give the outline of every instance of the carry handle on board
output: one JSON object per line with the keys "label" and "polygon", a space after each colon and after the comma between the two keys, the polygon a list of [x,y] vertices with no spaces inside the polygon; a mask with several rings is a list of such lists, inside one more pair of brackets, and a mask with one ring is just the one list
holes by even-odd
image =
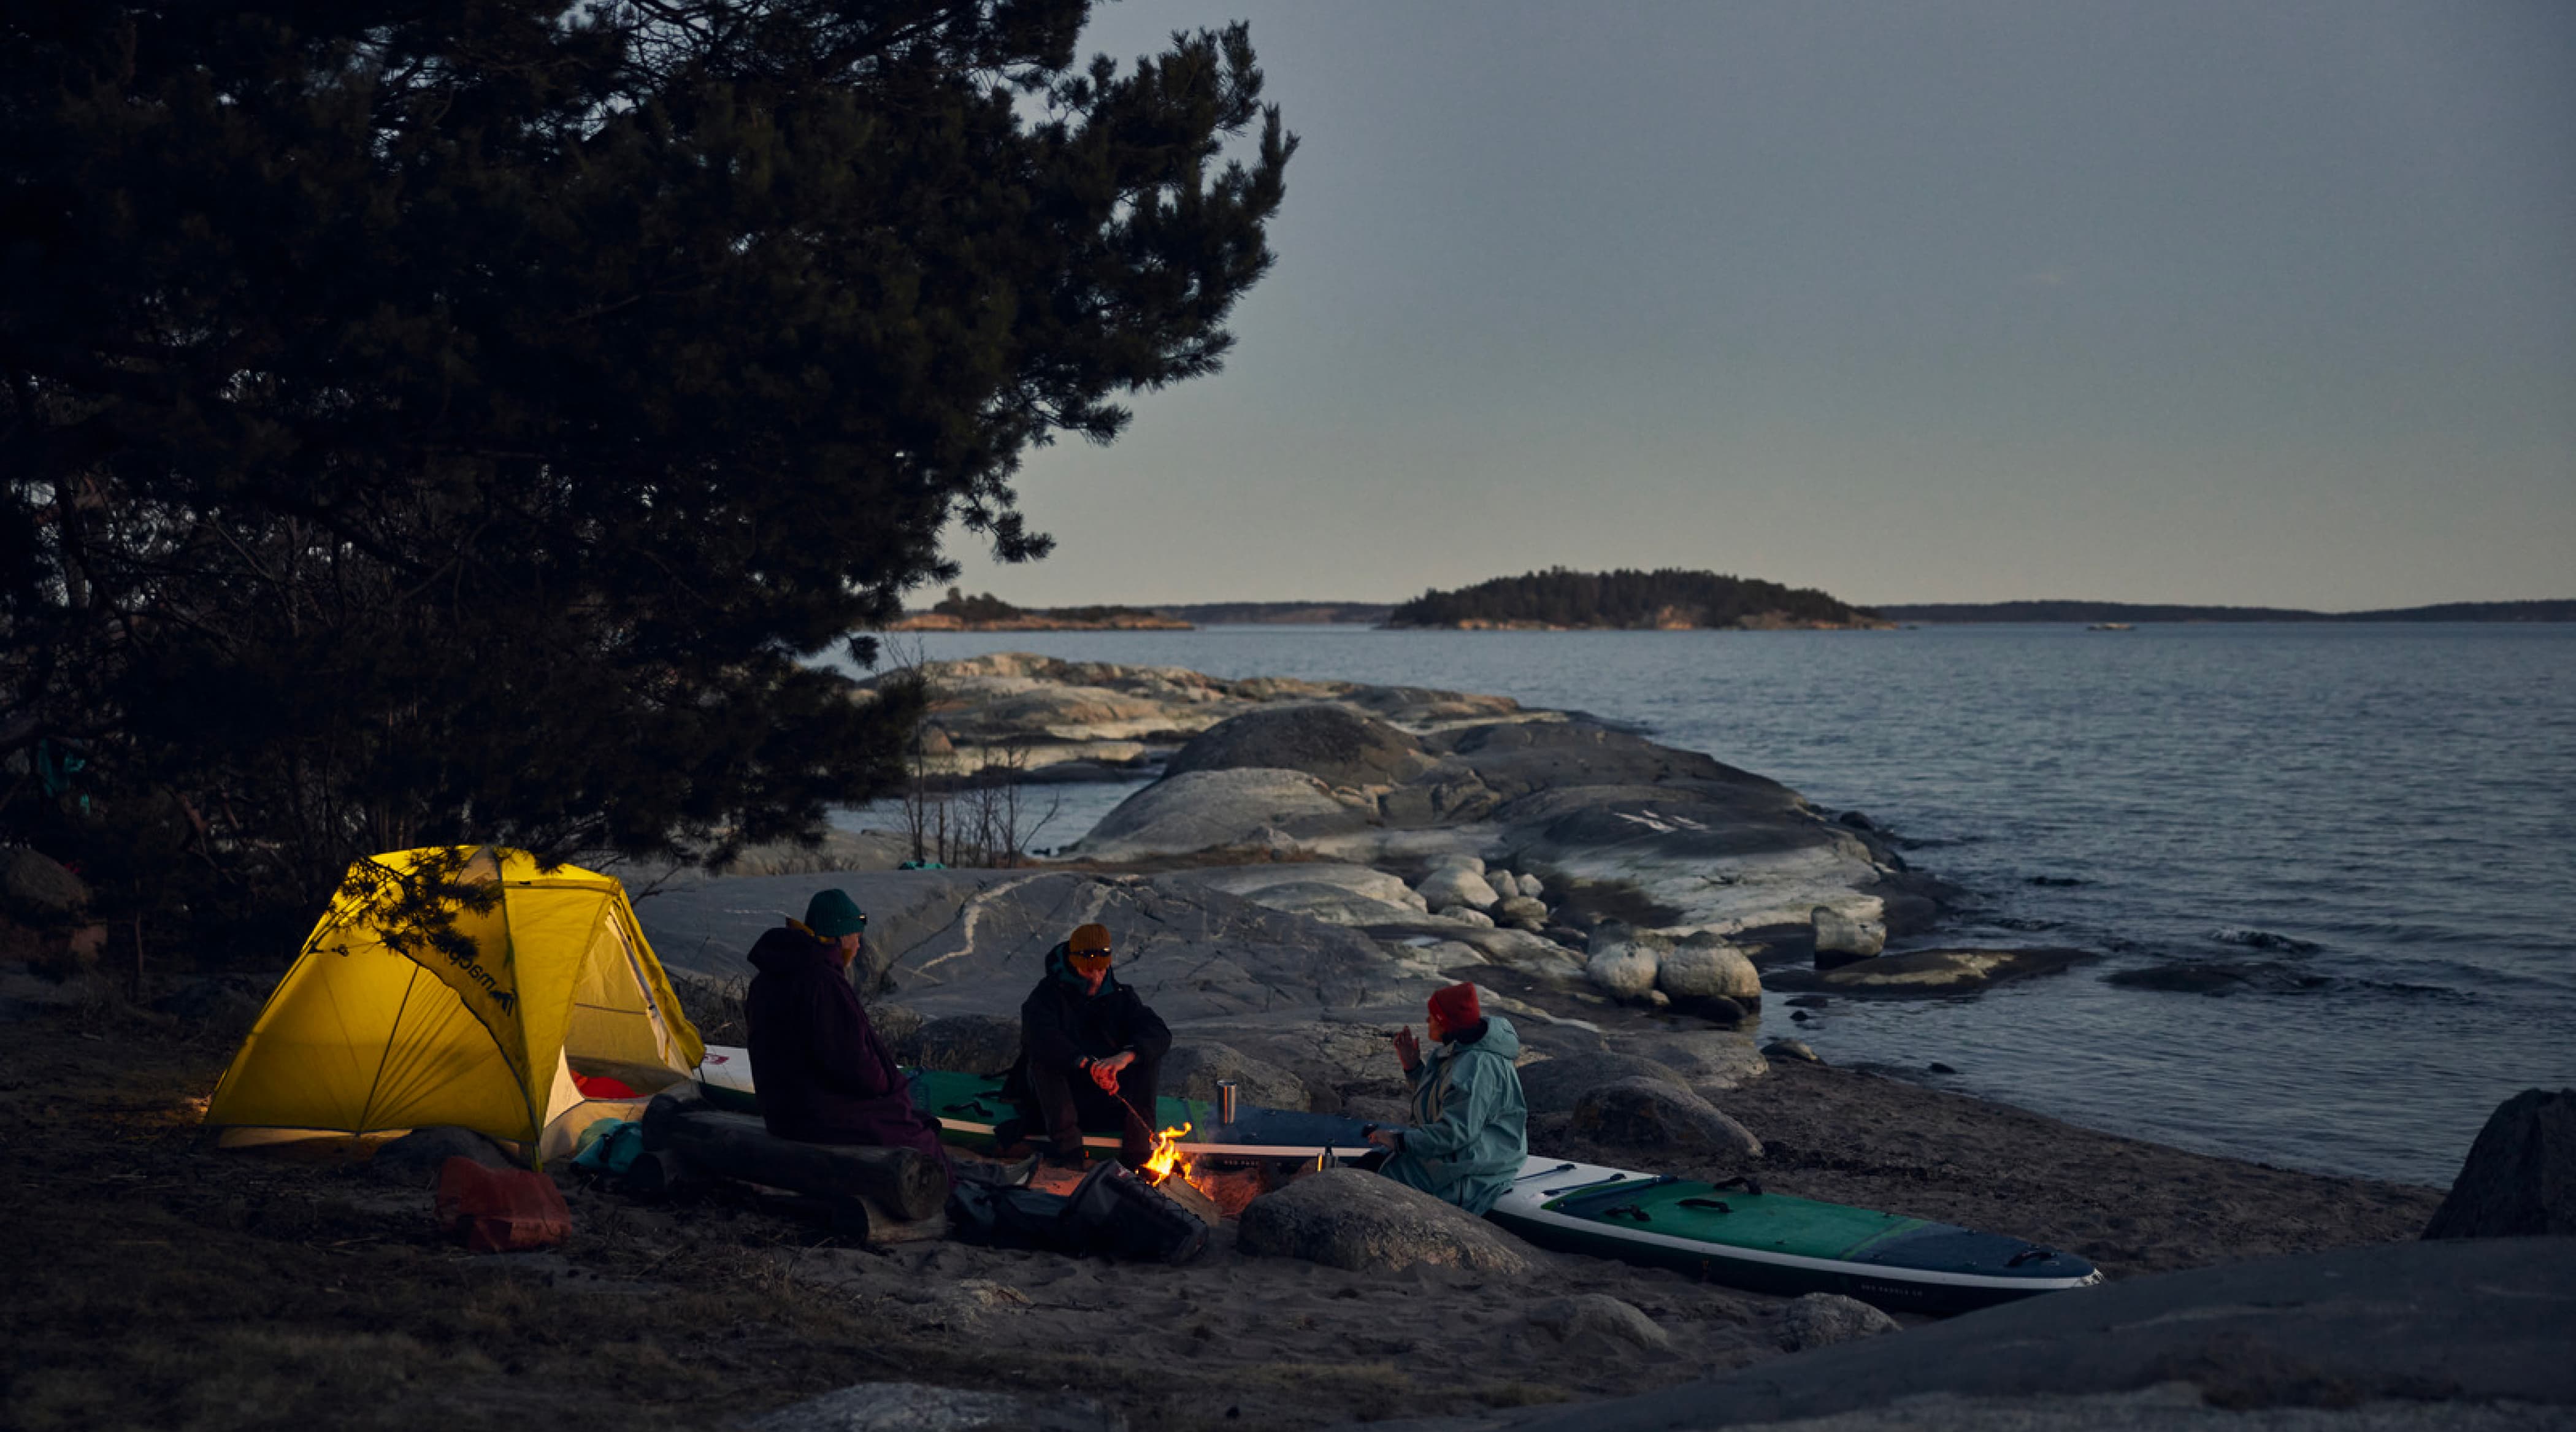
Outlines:
{"label": "carry handle on board", "polygon": [[1548,1211],[1579,1215],[1588,1213],[1589,1205],[1606,1200],[1624,1198],[1642,1191],[1681,1182],[1675,1175],[1657,1175],[1641,1181],[1609,1183],[1590,1189],[1574,1193],[1545,1205]]}

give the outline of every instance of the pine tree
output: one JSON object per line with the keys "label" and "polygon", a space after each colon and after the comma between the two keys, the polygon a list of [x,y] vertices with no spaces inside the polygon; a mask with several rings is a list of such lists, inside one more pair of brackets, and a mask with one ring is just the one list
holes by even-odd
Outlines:
{"label": "pine tree", "polygon": [[78,742],[92,803],[1,784],[0,836],[137,848],[136,820],[157,825],[207,898],[310,904],[355,854],[451,841],[720,857],[739,843],[817,834],[827,809],[888,787],[914,711],[901,693],[863,703],[818,654],[874,659],[865,631],[897,615],[905,588],[955,575],[938,535],[953,516],[1013,561],[1043,555],[1008,485],[1026,450],[1066,432],[1105,443],[1128,421],[1118,396],[1216,371],[1232,304],[1272,262],[1265,237],[1292,150],[1241,27],[1189,36],[1129,67],[1075,60],[1086,0],[685,0],[140,4],[60,0],[0,9],[0,754]]}

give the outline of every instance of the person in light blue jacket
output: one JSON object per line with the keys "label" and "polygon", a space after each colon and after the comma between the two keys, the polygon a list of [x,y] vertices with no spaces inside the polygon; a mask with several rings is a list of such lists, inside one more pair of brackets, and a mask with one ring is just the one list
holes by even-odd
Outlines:
{"label": "person in light blue jacket", "polygon": [[1514,1064],[1521,1043],[1508,1019],[1482,1014],[1476,985],[1462,982],[1434,992],[1428,1003],[1427,1026],[1434,1047],[1426,1056],[1408,1026],[1393,1037],[1394,1050],[1412,1087],[1410,1129],[1372,1131],[1370,1140],[1394,1150],[1378,1171],[1480,1216],[1489,1210],[1518,1176],[1527,1157],[1525,1097]]}

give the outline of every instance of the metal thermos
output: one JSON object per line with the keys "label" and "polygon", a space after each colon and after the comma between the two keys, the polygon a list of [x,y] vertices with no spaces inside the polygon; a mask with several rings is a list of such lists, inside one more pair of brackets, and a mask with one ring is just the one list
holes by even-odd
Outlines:
{"label": "metal thermos", "polygon": [[1238,1088],[1235,1080],[1218,1080],[1216,1085],[1218,1121],[1220,1125],[1229,1126],[1235,1122],[1237,1114]]}

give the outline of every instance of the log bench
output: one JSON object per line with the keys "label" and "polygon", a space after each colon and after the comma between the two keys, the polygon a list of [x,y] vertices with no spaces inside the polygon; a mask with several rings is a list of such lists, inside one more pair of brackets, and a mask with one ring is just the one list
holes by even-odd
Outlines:
{"label": "log bench", "polygon": [[645,1153],[628,1173],[629,1185],[641,1193],[665,1193],[692,1175],[704,1174],[808,1196],[825,1205],[836,1233],[877,1244],[940,1236],[949,1177],[938,1161],[916,1149],[800,1143],[770,1135],[759,1116],[717,1110],[693,1094],[663,1094],[648,1103],[641,1123]]}

